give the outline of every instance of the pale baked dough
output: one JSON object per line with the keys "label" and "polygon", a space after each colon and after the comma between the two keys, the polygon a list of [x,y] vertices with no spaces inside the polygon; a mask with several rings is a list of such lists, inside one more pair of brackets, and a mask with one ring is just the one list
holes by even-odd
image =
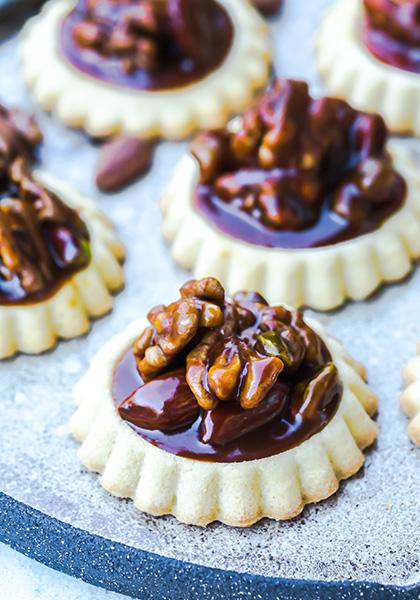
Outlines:
{"label": "pale baked dough", "polygon": [[131,324],[126,330],[110,339],[92,360],[89,370],[75,388],[75,397],[78,407],[70,422],[71,432],[82,444],[78,452],[81,462],[90,470],[102,473],[101,485],[115,496],[133,498],[136,508],[153,515],[171,514],[184,523],[204,526],[215,520],[234,526],[249,526],[264,517],[280,520],[290,519],[299,514],[307,503],[317,502],[328,497],[339,488],[339,480],[347,478],[359,470],[364,461],[362,449],[370,445],[377,435],[377,427],[370,417],[377,410],[377,399],[363,379],[364,369],[350,357],[338,342],[326,335],[319,323],[308,321],[327,343],[344,385],[343,398],[335,416],[323,430],[291,450],[268,458],[238,463],[220,463],[201,461],[175,456],[154,446],[140,437],[119,416],[112,400],[112,384],[114,367],[146,325],[146,320],[142,319]]}
{"label": "pale baked dough", "polygon": [[98,209],[93,201],[78,193],[71,187],[47,173],[35,173],[36,177],[44,186],[57,194],[63,202],[76,210],[88,228],[91,239],[91,260],[87,267],[73,276],[50,298],[33,304],[0,306],[0,360],[11,356],[18,352],[37,354],[52,348],[58,338],[68,339],[79,336],[87,332],[90,326],[90,318],[99,317],[112,309],[112,297],[110,292],[116,291],[121,288],[124,282],[123,270],[120,264],[124,257],[124,249],[116,237],[112,224]]}
{"label": "pale baked dough", "polygon": [[408,184],[408,195],[404,206],[384,223],[379,229],[348,241],[314,249],[292,249],[268,248],[247,243],[224,234],[194,208],[193,199],[199,176],[198,162],[189,153],[181,159],[167,188],[163,195],[161,205],[163,214],[162,231],[164,236],[171,244],[171,252],[174,259],[185,269],[192,269],[195,277],[213,276],[220,280],[229,293],[242,289],[256,289],[272,304],[281,302],[295,306],[308,306],[320,310],[328,310],[340,306],[346,299],[361,300],[369,296],[383,282],[395,281],[404,277],[411,270],[411,261],[420,256],[420,180],[414,163],[409,152],[399,144],[393,144],[392,149],[396,169],[404,176]]}
{"label": "pale baked dough", "polygon": [[403,376],[407,386],[401,396],[401,405],[405,413],[412,419],[408,427],[408,433],[411,439],[415,444],[420,445],[420,341],[417,346],[417,356],[411,359],[406,365],[403,370]]}
{"label": "pale baked dough", "polygon": [[141,137],[158,136],[177,139],[188,136],[194,129],[219,127],[225,124],[231,114],[243,110],[251,101],[255,91],[264,86],[269,76],[271,57],[267,25],[254,9],[245,0],[218,0],[228,12],[234,24],[234,38],[231,49],[223,64],[214,72],[198,82],[177,90],[167,91],[139,91],[108,84],[83,73],[71,65],[60,53],[58,38],[61,19],[75,6],[75,0],[51,0],[40,13],[24,27],[22,43],[22,61],[24,78],[43,108],[54,113],[69,126],[84,128],[91,136],[101,136],[123,132]]}
{"label": "pale baked dough", "polygon": [[316,39],[317,63],[320,72],[330,93],[343,98],[356,108],[381,114],[392,132],[410,132],[420,135],[420,78],[418,74],[387,65],[374,57],[366,47],[362,39],[362,22],[363,8],[361,0],[339,0],[327,14],[321,26]]}

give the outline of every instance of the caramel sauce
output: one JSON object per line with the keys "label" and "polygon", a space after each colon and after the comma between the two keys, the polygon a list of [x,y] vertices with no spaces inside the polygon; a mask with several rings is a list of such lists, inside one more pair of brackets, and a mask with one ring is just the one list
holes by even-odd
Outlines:
{"label": "caramel sauce", "polygon": [[21,285],[19,279],[16,275],[11,280],[4,280],[0,278],[0,306],[24,306],[36,304],[47,300],[51,298],[73,277],[79,272],[86,268],[87,264],[78,268],[67,271],[57,269],[54,275],[54,279],[47,284],[43,289],[37,292],[29,294]]}
{"label": "caramel sauce", "polygon": [[[25,289],[21,277],[16,273],[8,273],[7,277],[1,274],[2,262],[0,257],[0,305],[28,305],[47,300],[56,294],[74,275],[87,267],[91,260],[89,236],[86,229],[86,239],[82,242],[76,239],[74,234],[66,225],[52,224],[43,225],[39,233],[42,249],[31,239],[29,232],[22,229],[14,232],[14,242],[36,267],[42,279],[42,283],[35,290]],[[71,210],[66,207],[67,212]]]}
{"label": "caramel sauce", "polygon": [[140,90],[156,91],[163,90],[172,90],[190,85],[203,79],[214,71],[222,64],[229,52],[232,45],[234,32],[232,22],[229,15],[222,6],[215,2],[214,22],[208,25],[214,27],[217,34],[217,43],[213,43],[213,50],[208,61],[200,64],[185,56],[180,50],[174,41],[165,43],[165,47],[161,48],[162,54],[158,70],[152,73],[142,69],[127,73],[121,68],[121,59],[116,55],[104,56],[93,49],[83,48],[76,43],[73,36],[73,28],[83,20],[83,14],[74,10],[62,21],[60,45],[65,58],[76,68],[86,74],[109,84]]}
{"label": "caramel sauce", "polygon": [[[280,403],[272,409],[275,416],[270,421],[224,445],[215,445],[201,441],[203,413],[189,426],[177,431],[169,432],[140,428],[127,421],[128,425],[146,441],[163,450],[175,455],[198,460],[228,463],[246,461],[264,458],[278,454],[297,446],[324,428],[336,414],[341,398],[341,392],[337,391],[333,397],[328,399],[328,403],[309,418],[302,419],[299,413],[294,415],[289,405]],[[118,410],[127,398],[144,383],[137,369],[133,349],[130,348],[115,368],[112,389],[114,404]],[[185,378],[183,370],[177,369],[159,376],[159,389],[161,394],[169,397],[178,386],[174,380],[178,378],[181,386]],[[308,369],[301,369],[286,383],[279,384],[282,393],[285,386],[289,386],[291,391],[308,376]],[[226,418],[226,411],[236,410],[235,403],[221,403],[221,418]],[[219,418],[215,411],[207,411],[207,416],[212,412],[212,420]],[[165,387],[165,377],[168,383]],[[233,404],[231,409],[227,404]],[[164,400],[159,399],[158,404]]]}
{"label": "caramel sauce", "polygon": [[[400,209],[404,201],[404,194],[396,195],[394,201],[386,203],[382,208],[376,207],[372,217],[356,223],[351,223],[330,209],[328,200],[324,201],[319,216],[311,225],[301,229],[276,229],[266,226],[257,218],[231,203],[223,201],[215,192],[211,185],[199,184],[195,196],[195,204],[198,210],[209,221],[225,234],[245,242],[265,247],[295,249],[321,247],[349,240],[379,228],[382,223]],[[264,177],[264,171],[260,172]]]}

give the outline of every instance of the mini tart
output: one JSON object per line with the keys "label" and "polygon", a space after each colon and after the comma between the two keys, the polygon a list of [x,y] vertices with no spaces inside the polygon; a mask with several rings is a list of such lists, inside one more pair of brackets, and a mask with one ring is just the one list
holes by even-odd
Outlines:
{"label": "mini tart", "polygon": [[57,338],[70,339],[84,334],[89,330],[91,318],[99,317],[112,309],[112,293],[121,288],[124,282],[123,270],[120,264],[124,257],[124,249],[116,237],[113,226],[103,213],[98,210],[93,201],[78,193],[73,188],[45,173],[36,173],[36,179],[48,189],[56,193],[63,202],[77,211],[87,226],[90,236],[91,258],[87,267],[69,278],[59,290],[52,296],[32,304],[27,303],[20,305],[0,305],[0,359],[8,358],[18,352],[36,354],[49,350],[55,345]]}
{"label": "mini tart", "polygon": [[112,397],[113,372],[116,365],[147,324],[145,318],[131,324],[126,330],[110,339],[92,360],[89,370],[75,388],[75,399],[78,407],[70,422],[71,432],[82,444],[78,453],[81,461],[88,469],[102,474],[101,485],[114,496],[132,498],[138,510],[157,516],[171,513],[181,522],[203,526],[217,520],[228,525],[246,527],[265,517],[280,520],[291,519],[301,512],[306,504],[321,501],[337,491],[340,480],[350,477],[360,469],[364,461],[362,450],[373,442],[377,434],[377,427],[370,417],[377,410],[377,399],[364,382],[364,369],[350,357],[337,341],[326,335],[319,323],[310,321],[310,325],[325,341],[336,365],[343,385],[343,396],[335,416],[322,430],[291,450],[266,458],[233,463],[209,462],[180,457],[155,447],[137,434],[118,415]]}
{"label": "mini tart", "polygon": [[271,59],[267,26],[255,10],[244,0],[217,0],[228,12],[234,26],[234,35],[231,49],[222,65],[211,74],[198,82],[183,88],[167,91],[138,91],[107,84],[85,74],[74,67],[62,56],[58,47],[58,34],[61,21],[75,6],[74,0],[53,0],[46,5],[40,15],[31,20],[24,30],[22,45],[22,57],[24,78],[43,108],[54,113],[69,126],[84,128],[91,136],[100,136],[122,133],[143,137],[159,136],[176,139],[186,137],[196,128],[218,127],[223,125],[232,113],[242,110],[251,100],[254,92],[263,86],[268,78]]}
{"label": "mini tart", "polygon": [[420,342],[417,346],[417,356],[411,359],[406,365],[403,370],[403,377],[407,385],[407,387],[401,396],[401,406],[405,413],[412,419],[408,427],[408,433],[410,438],[415,444],[420,445]]}
{"label": "mini tart", "polygon": [[330,310],[343,304],[346,299],[363,300],[373,293],[382,283],[396,281],[406,276],[412,267],[411,261],[420,256],[420,180],[409,152],[400,145],[394,144],[390,147],[396,170],[402,174],[408,185],[408,193],[403,207],[381,225],[378,229],[350,240],[318,248],[296,249],[268,248],[248,243],[227,235],[219,230],[198,212],[194,204],[194,195],[199,179],[200,171],[198,161],[190,154],[185,155],[176,167],[172,178],[162,198],[161,205],[163,216],[162,233],[171,245],[171,253],[176,262],[186,269],[192,269],[195,278],[210,275],[220,279],[228,291],[251,288],[256,289],[272,303],[280,302],[294,306],[307,306],[320,310]]}
{"label": "mini tart", "polygon": [[357,108],[381,114],[392,131],[401,133],[405,132],[420,135],[420,77],[415,73],[387,65],[374,57],[366,47],[362,39],[362,2],[358,0],[338,0],[337,4],[326,15],[316,39],[317,60],[319,70],[325,82],[329,92],[345,99]]}

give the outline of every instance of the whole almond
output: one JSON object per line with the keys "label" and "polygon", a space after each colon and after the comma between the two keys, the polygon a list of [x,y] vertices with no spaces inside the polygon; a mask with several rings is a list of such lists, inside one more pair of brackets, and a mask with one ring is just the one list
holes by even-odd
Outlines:
{"label": "whole almond", "polygon": [[99,189],[105,192],[111,192],[116,191],[126,186],[145,173],[150,169],[152,163],[154,147],[153,142],[132,137],[124,136],[119,136],[104,145],[100,154],[96,171],[96,184]]}

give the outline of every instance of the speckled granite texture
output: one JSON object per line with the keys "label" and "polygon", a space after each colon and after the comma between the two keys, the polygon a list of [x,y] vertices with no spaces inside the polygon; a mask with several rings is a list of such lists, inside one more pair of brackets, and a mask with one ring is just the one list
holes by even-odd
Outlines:
{"label": "speckled granite texture", "polygon": [[[126,556],[130,562],[133,548],[219,569],[269,577],[327,581],[362,580],[388,585],[411,586],[419,582],[420,480],[420,450],[410,445],[405,433],[406,421],[398,406],[401,366],[414,352],[415,343],[419,338],[420,271],[404,283],[386,289],[367,303],[350,305],[321,319],[368,368],[370,382],[381,398],[379,419],[380,435],[375,448],[368,452],[365,470],[342,486],[340,493],[322,504],[308,508],[300,518],[290,523],[263,522],[248,530],[235,530],[216,524],[204,530],[179,524],[171,517],[157,519],[137,513],[130,502],[117,500],[101,489],[97,476],[83,471],[76,457],[77,444],[68,436],[66,423],[73,410],[70,390],[85,369],[89,360],[105,340],[155,303],[170,300],[187,275],[174,267],[159,233],[159,193],[173,163],[183,153],[184,144],[162,144],[158,150],[153,170],[143,181],[117,196],[103,197],[94,190],[92,173],[97,152],[80,133],[67,131],[47,116],[41,115],[46,135],[43,158],[45,166],[98,199],[103,210],[111,216],[128,248],[127,289],[117,297],[113,313],[94,324],[91,334],[84,339],[63,343],[43,357],[20,357],[0,364],[0,391],[2,402],[0,417],[0,491],[50,516],[108,540],[129,546]],[[273,23],[278,71],[284,75],[309,78],[318,92],[323,89],[314,76],[314,63],[311,48],[312,34],[329,0],[289,0],[283,18]],[[0,48],[0,102],[30,104],[19,76],[15,39]],[[213,587],[188,592],[188,597],[207,597],[223,588],[223,576],[209,575]],[[9,506],[8,536],[13,536],[17,508]],[[193,571],[182,571],[194,588]],[[109,552],[109,545],[95,546],[100,554]],[[258,598],[259,586],[254,582],[250,587],[254,594]],[[40,536],[48,518],[38,522]],[[68,564],[67,571],[87,576]],[[88,536],[85,540],[84,552],[91,550]],[[410,598],[419,598],[418,592],[410,591]],[[328,597],[313,594],[308,598]],[[29,553],[29,546],[19,549]]]}

